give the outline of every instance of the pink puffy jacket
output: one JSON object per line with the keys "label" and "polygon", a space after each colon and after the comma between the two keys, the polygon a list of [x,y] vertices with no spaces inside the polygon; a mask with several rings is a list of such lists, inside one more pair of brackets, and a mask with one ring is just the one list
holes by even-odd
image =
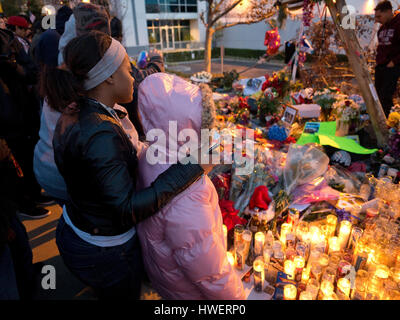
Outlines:
{"label": "pink puffy jacket", "polygon": [[[221,213],[218,203],[218,195],[211,181],[207,176],[203,177],[177,196],[164,208],[154,216],[139,224],[137,229],[142,248],[145,267],[153,286],[164,299],[245,299],[244,289],[241,281],[227,260],[225,243],[223,234]],[[169,137],[169,121],[176,121],[178,134],[182,129],[192,128],[200,133],[202,118],[202,90],[177,76],[159,73],[148,76],[141,84],[139,88],[139,110],[146,135],[153,128],[164,130],[167,142]],[[151,165],[146,158],[146,151],[139,158],[139,170],[138,189],[148,187],[156,178],[160,174],[168,168],[169,164],[159,164]],[[171,138],[176,138],[176,133],[171,133]]]}

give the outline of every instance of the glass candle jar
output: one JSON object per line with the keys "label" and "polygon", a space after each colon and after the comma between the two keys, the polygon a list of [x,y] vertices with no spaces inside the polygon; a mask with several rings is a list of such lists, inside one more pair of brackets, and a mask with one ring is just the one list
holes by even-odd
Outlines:
{"label": "glass candle jar", "polygon": [[313,300],[313,296],[311,292],[305,291],[304,291],[300,293],[299,300]]}
{"label": "glass candle jar", "polygon": [[252,232],[249,230],[244,230],[242,234],[242,241],[244,245],[244,259],[246,260],[248,256],[250,249],[251,242],[252,240]]}
{"label": "glass candle jar", "polygon": [[352,225],[350,221],[344,220],[342,222],[341,220],[338,236],[338,240],[340,247],[341,250],[344,250],[347,246],[349,239],[352,227]]}
{"label": "glass candle jar", "polygon": [[281,226],[280,239],[281,242],[285,247],[286,243],[286,235],[291,231],[292,225],[288,223],[283,223]]}
{"label": "glass candle jar", "polygon": [[320,265],[322,269],[323,272],[328,266],[329,264],[329,256],[326,254],[322,254],[319,259],[319,261],[318,259]]}
{"label": "glass candle jar", "polygon": [[315,279],[319,282],[321,278],[322,274],[322,269],[319,263],[319,262],[316,261],[312,263],[311,267],[310,276]]}
{"label": "glass candle jar", "polygon": [[255,257],[260,256],[263,254],[263,249],[265,240],[265,236],[263,232],[257,232],[254,237],[254,253]]}
{"label": "glass candle jar", "polygon": [[293,284],[289,284],[284,286],[284,300],[296,300],[297,294],[297,290],[296,286],[292,285]]}
{"label": "glass candle jar", "polygon": [[337,282],[337,290],[348,297],[350,296],[351,285],[350,281],[346,278],[339,278]]}
{"label": "glass candle jar", "polygon": [[256,259],[253,264],[253,272],[254,284],[254,288],[256,292],[261,292],[263,291],[264,283],[264,263],[262,259]]}
{"label": "glass candle jar", "polygon": [[336,269],[328,267],[324,272],[321,279],[323,281],[328,281],[332,283],[332,285],[335,281],[336,277]]}
{"label": "glass candle jar", "polygon": [[318,281],[315,279],[309,279],[309,280],[306,287],[306,291],[310,292],[312,294],[313,300],[316,300],[318,296],[319,286],[319,281]]}
{"label": "glass candle jar", "polygon": [[233,254],[231,254],[233,253],[228,251],[227,253],[227,257],[229,264],[233,267],[235,264],[235,258]]}
{"label": "glass candle jar", "polygon": [[331,254],[335,252],[341,251],[340,250],[340,246],[338,238],[339,237],[333,237],[329,238],[328,243],[328,253]]}
{"label": "glass candle jar", "polygon": [[323,300],[323,297],[328,296],[328,297],[332,295],[334,292],[334,287],[333,283],[327,280],[323,280],[321,283],[320,294],[320,299],[318,300]]}
{"label": "glass candle jar", "polygon": [[285,274],[287,274],[289,280],[294,280],[295,274],[295,263],[291,260],[286,260],[284,263],[284,270]]}
{"label": "glass candle jar", "polygon": [[242,235],[244,231],[244,226],[240,224],[236,224],[234,228],[234,245],[235,249],[236,249],[238,242],[239,244],[242,240]]}
{"label": "glass candle jar", "polygon": [[244,270],[245,260],[245,244],[243,243],[238,243],[235,250],[235,260],[236,268],[239,270]]}

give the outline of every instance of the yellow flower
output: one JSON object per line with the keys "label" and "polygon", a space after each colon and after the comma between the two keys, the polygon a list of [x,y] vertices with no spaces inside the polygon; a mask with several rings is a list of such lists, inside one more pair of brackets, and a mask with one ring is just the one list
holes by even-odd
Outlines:
{"label": "yellow flower", "polygon": [[387,125],[390,127],[395,127],[399,125],[400,121],[400,113],[396,112],[391,112],[389,116],[387,121]]}
{"label": "yellow flower", "polygon": [[220,122],[224,122],[225,121],[225,117],[222,115],[217,115],[216,118],[217,121]]}

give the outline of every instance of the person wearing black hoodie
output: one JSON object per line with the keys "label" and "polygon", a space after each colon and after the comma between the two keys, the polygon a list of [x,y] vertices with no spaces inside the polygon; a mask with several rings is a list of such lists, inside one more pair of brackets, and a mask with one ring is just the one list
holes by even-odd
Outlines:
{"label": "person wearing black hoodie", "polygon": [[28,216],[31,218],[39,218],[47,216],[50,212],[46,209],[36,205],[35,201],[39,201],[41,197],[41,188],[37,182],[33,170],[33,155],[34,147],[38,139],[40,120],[39,114],[40,110],[40,103],[31,87],[36,84],[38,77],[38,70],[35,64],[23,48],[21,44],[15,37],[13,33],[7,30],[0,30],[0,136],[4,137],[18,162],[21,166],[24,172],[24,178],[19,181],[18,205],[20,213]]}
{"label": "person wearing black hoodie", "polygon": [[398,80],[400,76],[400,14],[393,14],[393,9],[390,1],[382,1],[375,7],[375,21],[382,24],[378,32],[378,41],[379,41],[376,58],[375,79],[375,85],[378,95],[386,116],[388,116],[393,105],[393,96],[396,90]]}
{"label": "person wearing black hoodie", "polygon": [[33,256],[26,229],[17,216],[17,190],[18,180],[23,179],[23,172],[8,146],[6,140],[0,136],[0,300],[32,300],[37,289],[36,285],[37,275],[33,262]]}

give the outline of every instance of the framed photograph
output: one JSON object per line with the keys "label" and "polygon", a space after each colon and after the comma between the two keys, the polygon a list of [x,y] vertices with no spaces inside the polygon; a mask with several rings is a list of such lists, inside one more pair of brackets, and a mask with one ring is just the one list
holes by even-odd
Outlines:
{"label": "framed photograph", "polygon": [[304,133],[313,134],[318,133],[320,127],[320,123],[318,122],[307,122],[303,131]]}
{"label": "framed photograph", "polygon": [[291,125],[292,125],[295,120],[298,113],[298,109],[294,108],[293,106],[289,106],[287,105],[284,111],[283,116],[281,120]]}

